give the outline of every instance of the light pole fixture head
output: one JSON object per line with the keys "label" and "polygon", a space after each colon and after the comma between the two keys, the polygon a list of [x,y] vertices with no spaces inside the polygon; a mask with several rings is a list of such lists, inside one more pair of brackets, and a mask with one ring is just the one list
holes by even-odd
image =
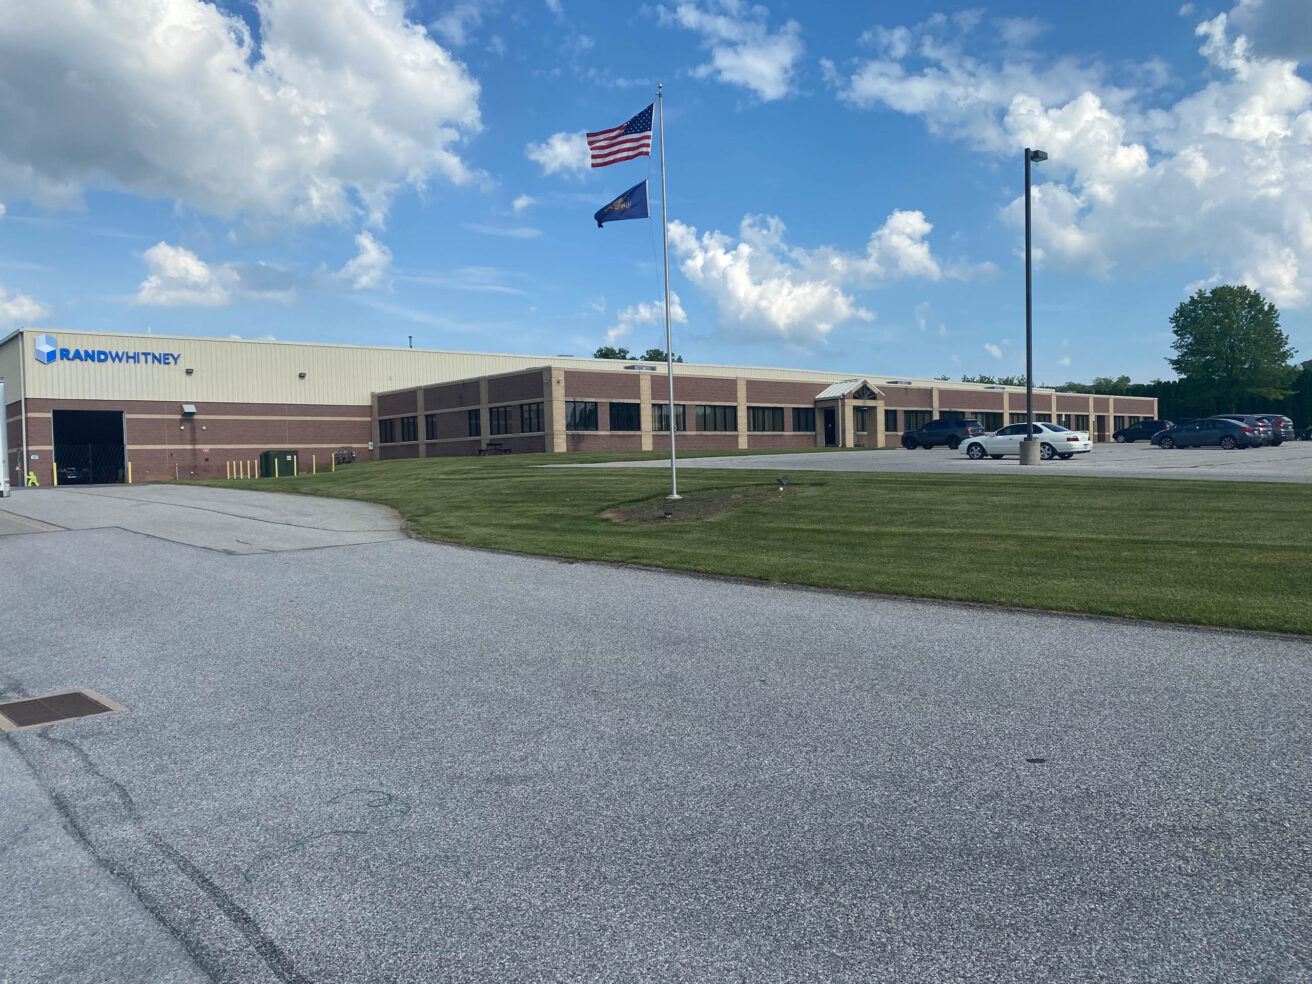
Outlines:
{"label": "light pole fixture head", "polygon": [[1048,154],[1041,150],[1036,149],[1028,151],[1029,158],[1034,163],[1046,161],[1048,158]]}

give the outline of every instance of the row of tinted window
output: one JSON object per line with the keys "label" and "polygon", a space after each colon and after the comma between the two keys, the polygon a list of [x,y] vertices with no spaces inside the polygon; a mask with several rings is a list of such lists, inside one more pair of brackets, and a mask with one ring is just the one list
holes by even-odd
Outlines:
{"label": "row of tinted window", "polygon": [[[517,408],[519,417],[519,433],[534,433],[543,431],[543,403],[497,406],[488,408],[489,435],[513,434],[512,421]],[[695,405],[697,431],[737,432],[738,416],[736,406]],[[594,401],[565,401],[566,431],[599,431],[598,403]],[[748,407],[748,430],[752,432],[784,432],[785,407]],[[609,430],[614,431],[641,431],[641,404],[611,402],[609,406]],[[379,420],[379,443],[396,443],[398,420],[401,442],[417,441],[417,415]],[[792,431],[812,433],[815,429],[816,413],[814,408],[793,407],[791,415]],[[652,404],[652,431],[669,431],[669,404]],[[472,437],[481,436],[481,412],[471,408],[467,412],[468,434]],[[425,440],[436,440],[436,414],[425,414]],[[680,403],[676,408],[676,430],[686,431],[686,406]],[[867,408],[856,408],[857,431],[867,430]]]}

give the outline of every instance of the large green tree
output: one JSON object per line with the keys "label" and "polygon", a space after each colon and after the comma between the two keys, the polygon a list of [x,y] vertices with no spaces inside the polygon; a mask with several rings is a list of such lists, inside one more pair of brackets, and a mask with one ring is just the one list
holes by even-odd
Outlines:
{"label": "large green tree", "polygon": [[[1208,394],[1219,412],[1237,412],[1247,400],[1267,406],[1288,396],[1297,370],[1289,363],[1294,353],[1287,335],[1280,330],[1278,309],[1258,293],[1243,285],[1221,285],[1206,291],[1201,289],[1178,306],[1169,320],[1176,340],[1171,345],[1177,356],[1166,360],[1180,377],[1184,389]],[[1265,406],[1246,406],[1242,409],[1259,410]]]}

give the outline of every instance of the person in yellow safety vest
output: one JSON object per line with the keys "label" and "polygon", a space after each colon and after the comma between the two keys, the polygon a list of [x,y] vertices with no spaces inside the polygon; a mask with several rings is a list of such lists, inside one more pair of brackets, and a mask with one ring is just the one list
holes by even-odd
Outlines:
{"label": "person in yellow safety vest", "polygon": [[40,483],[35,473],[29,470],[26,477],[26,487],[39,487]]}

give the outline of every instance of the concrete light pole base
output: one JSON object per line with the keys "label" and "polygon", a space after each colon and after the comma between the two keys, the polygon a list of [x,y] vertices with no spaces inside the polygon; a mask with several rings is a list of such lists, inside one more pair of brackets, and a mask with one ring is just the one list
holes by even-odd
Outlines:
{"label": "concrete light pole base", "polygon": [[1020,465],[1036,465],[1040,463],[1040,441],[1027,438],[1020,443]]}

